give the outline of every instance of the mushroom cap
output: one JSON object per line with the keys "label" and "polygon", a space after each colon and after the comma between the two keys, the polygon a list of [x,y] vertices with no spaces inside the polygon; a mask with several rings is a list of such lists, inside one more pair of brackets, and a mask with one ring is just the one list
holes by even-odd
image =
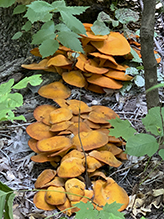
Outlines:
{"label": "mushroom cap", "polygon": [[85,71],[84,67],[86,60],[87,62],[87,57],[83,54],[81,52],[77,58],[77,61],[75,65],[78,69],[84,72]]}
{"label": "mushroom cap", "polygon": [[62,162],[67,159],[73,157],[83,159],[84,157],[84,156],[83,152],[78,151],[78,150],[75,149],[71,151],[64,156],[61,161]]}
{"label": "mushroom cap", "polygon": [[38,152],[40,153],[36,155],[31,157],[31,160],[37,163],[51,162],[55,162],[56,161],[56,157],[48,157],[47,153],[42,153]]}
{"label": "mushroom cap", "polygon": [[72,145],[71,140],[68,138],[64,136],[56,136],[49,138],[38,141],[37,146],[38,150],[41,152],[46,152],[50,153],[54,152],[59,151],[64,148],[66,148]]}
{"label": "mushroom cap", "polygon": [[[108,136],[105,134],[96,130],[92,131],[93,130],[86,132],[80,132],[80,136],[82,144],[83,147],[85,151],[88,151],[93,149],[98,148],[104,145],[108,142]],[[77,149],[81,151],[82,150],[81,148],[81,144],[79,139],[79,135],[78,134],[73,137],[73,146],[74,144],[77,148]]]}
{"label": "mushroom cap", "polygon": [[57,132],[66,130],[69,126],[73,124],[73,122],[69,121],[64,121],[62,122],[61,122],[51,125],[50,131],[53,132]]}
{"label": "mushroom cap", "polygon": [[109,122],[108,121],[108,117],[104,114],[101,112],[99,112],[93,111],[89,113],[88,120],[89,120],[94,123],[104,124],[108,124]]}
{"label": "mushroom cap", "polygon": [[50,61],[47,62],[47,66],[49,66],[47,67],[54,66],[60,67],[70,65],[73,63],[63,55],[61,54],[59,54],[55,56],[48,60]]}
{"label": "mushroom cap", "polygon": [[65,189],[62,187],[51,186],[49,187],[48,188],[45,195],[45,199],[48,204],[55,205],[60,205],[65,203],[66,199]]}
{"label": "mushroom cap", "polygon": [[49,128],[51,127],[41,122],[35,122],[33,123],[28,126],[27,125],[26,131],[29,136],[37,140],[40,140],[46,138],[52,137],[54,134],[48,130],[51,129]]}
{"label": "mushroom cap", "polygon": [[89,53],[89,54],[95,57],[102,58],[100,59],[108,60],[114,64],[115,65],[117,65],[117,63],[113,56],[100,53],[101,52],[93,52]]}
{"label": "mushroom cap", "polygon": [[96,74],[93,74],[91,77],[87,78],[87,81],[92,84],[99,85],[101,87],[113,89],[118,89],[122,88],[123,85],[119,82],[105,76]]}
{"label": "mushroom cap", "polygon": [[110,33],[105,40],[101,41],[92,41],[91,44],[95,47],[102,53],[109,55],[116,56],[120,56],[128,54],[131,50],[130,44],[128,42],[124,36],[118,32],[110,32]]}
{"label": "mushroom cap", "polygon": [[106,76],[113,79],[124,81],[129,81],[133,79],[133,77],[128,75],[121,71],[113,70],[112,69],[110,70],[106,73],[105,72],[105,76]]}
{"label": "mushroom cap", "polygon": [[62,73],[62,77],[65,82],[71,85],[78,87],[84,87],[86,85],[86,81],[82,73],[80,72],[82,71],[77,70],[76,71],[64,72]]}
{"label": "mushroom cap", "polygon": [[72,209],[68,209],[71,208],[71,204],[68,198],[67,197],[65,203],[61,205],[57,205],[57,207],[60,211],[64,211],[62,212],[69,216],[73,215],[72,214]]}
{"label": "mushroom cap", "polygon": [[127,160],[128,158],[126,153],[122,151],[121,153],[116,155],[116,157],[122,160]]}
{"label": "mushroom cap", "polygon": [[98,160],[109,165],[110,166],[115,167],[119,167],[122,163],[118,160],[116,158],[110,151],[100,151],[94,150],[90,152],[89,155],[89,156],[93,157]]}
{"label": "mushroom cap", "polygon": [[110,151],[115,157],[115,155],[119,155],[123,150],[115,145],[116,144],[109,143],[104,146],[96,150],[101,151]]}
{"label": "mushroom cap", "polygon": [[86,71],[96,74],[104,74],[108,72],[108,69],[106,68],[98,67],[94,66],[89,63],[85,63],[84,68]]}
{"label": "mushroom cap", "polygon": [[56,98],[52,100],[57,103],[61,108],[67,108],[68,105],[65,103],[67,103],[65,99],[61,98]]}
{"label": "mushroom cap", "polygon": [[56,171],[51,169],[47,169],[43,171],[42,172],[38,177],[34,185],[36,189],[43,187],[44,185],[48,183],[53,179],[54,179],[55,175],[56,175]]}
{"label": "mushroom cap", "polygon": [[79,134],[77,133],[80,132],[84,132],[91,131],[91,128],[84,122],[77,123],[79,122],[75,123],[74,123],[66,130],[70,131],[75,135]]}
{"label": "mushroom cap", "polygon": [[50,186],[63,187],[65,184],[65,180],[64,179],[57,176],[55,176],[55,178],[48,183],[47,183],[40,188],[46,188]]}
{"label": "mushroom cap", "polygon": [[85,38],[89,40],[89,41],[93,40],[91,41],[97,41],[95,42],[99,41],[97,42],[101,41],[100,42],[105,40],[109,37],[106,35],[95,35],[91,30],[87,30],[89,31],[86,31],[86,35],[82,34],[81,35],[83,38],[84,40]]}
{"label": "mushroom cap", "polygon": [[28,144],[31,150],[32,150],[36,153],[37,153],[41,152],[38,150],[36,145],[37,145],[38,140],[31,138],[30,138],[28,142]]}
{"label": "mushroom cap", "polygon": [[65,99],[69,97],[71,93],[70,89],[65,86],[65,85],[58,81],[59,82],[54,82],[47,85],[42,86],[38,91],[39,95],[50,99],[61,98]]}
{"label": "mushroom cap", "polygon": [[88,84],[87,89],[93,92],[102,94],[105,93],[105,92],[102,87],[99,86],[94,84]]}
{"label": "mushroom cap", "polygon": [[[85,184],[81,181],[79,179],[73,178],[72,179],[68,179],[65,184],[65,189],[67,193],[68,191],[68,194],[67,195],[70,201],[78,201],[83,198],[81,197],[84,196],[85,192],[84,189],[85,191]],[[71,193],[73,194],[70,194]]]}
{"label": "mushroom cap", "polygon": [[42,57],[42,56],[39,51],[39,49],[40,48],[37,47],[33,48],[31,51],[30,49],[30,53],[34,55],[35,56]]}
{"label": "mushroom cap", "polygon": [[84,163],[82,159],[73,157],[67,159],[62,162],[61,163],[58,169],[57,170],[58,176],[62,178],[71,178],[76,177],[81,175],[85,170],[83,163]]}
{"label": "mushroom cap", "polygon": [[[122,211],[127,207],[129,202],[129,198],[125,190],[116,183],[112,178],[108,177],[106,182],[105,182],[101,180],[97,180],[94,184],[94,199],[93,201],[100,206],[105,205],[106,203],[110,204],[114,202],[116,202],[122,204],[123,204],[118,211]],[[101,210],[101,208],[97,208],[100,210]]]}
{"label": "mushroom cap", "polygon": [[62,122],[68,120],[70,120],[73,116],[71,110],[70,110],[67,108],[59,108],[53,111],[49,114],[50,116],[50,123],[52,124]]}
{"label": "mushroom cap", "polygon": [[38,192],[34,195],[33,202],[38,209],[41,209],[47,211],[47,210],[51,211],[56,209],[57,208],[53,205],[48,204],[45,200],[45,197],[46,191],[40,191]]}
{"label": "mushroom cap", "polygon": [[48,64],[48,59],[46,58],[42,60],[38,63],[34,63],[26,65],[27,64],[22,64],[21,67],[32,70],[43,70],[48,69],[47,62]]}
{"label": "mushroom cap", "polygon": [[93,157],[89,156],[87,156],[87,172],[93,172],[99,168],[104,165],[104,164]]}
{"label": "mushroom cap", "polygon": [[115,111],[110,108],[105,106],[94,105],[96,106],[92,106],[92,110],[96,112],[100,112],[104,114],[109,120],[111,119],[115,119],[117,116],[119,119],[119,115],[118,114],[114,112]]}
{"label": "mushroom cap", "polygon": [[82,101],[77,100],[73,99],[75,100],[67,100],[67,104],[69,105],[68,108],[69,109],[71,110],[73,114],[78,115],[80,114],[78,113],[86,113],[91,112],[92,108],[87,105],[87,104]]}
{"label": "mushroom cap", "polygon": [[49,116],[50,112],[51,112],[56,109],[57,109],[56,107],[51,105],[45,104],[46,105],[41,105],[36,108],[35,109],[33,113],[34,117],[37,121],[42,122],[47,125],[50,125],[49,120]]}

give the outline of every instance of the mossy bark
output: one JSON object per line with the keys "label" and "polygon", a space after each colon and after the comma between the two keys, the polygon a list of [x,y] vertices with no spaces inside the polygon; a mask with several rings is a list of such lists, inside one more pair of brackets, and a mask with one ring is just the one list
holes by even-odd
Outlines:
{"label": "mossy bark", "polygon": [[[154,53],[154,39],[153,41],[154,36],[154,32],[155,14],[155,10],[156,0],[143,0],[144,6],[142,14],[141,25],[141,53],[144,67],[145,75],[145,86],[146,90],[153,86],[157,84],[157,64]],[[146,94],[147,108],[149,109],[151,108],[159,105],[159,99],[158,90],[156,89],[147,93]]]}

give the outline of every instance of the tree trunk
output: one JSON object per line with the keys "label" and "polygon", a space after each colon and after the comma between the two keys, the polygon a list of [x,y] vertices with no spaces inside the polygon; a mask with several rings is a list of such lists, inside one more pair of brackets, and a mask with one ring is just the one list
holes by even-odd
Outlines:
{"label": "tree trunk", "polygon": [[[153,41],[154,36],[154,32],[155,14],[155,10],[156,0],[143,0],[144,6],[142,14],[141,25],[141,53],[144,67],[145,75],[145,86],[146,90],[153,86],[157,84],[157,63],[154,54],[154,39]],[[147,108],[149,109],[151,108],[159,105],[159,98],[158,89],[156,89],[147,93],[146,94]]]}

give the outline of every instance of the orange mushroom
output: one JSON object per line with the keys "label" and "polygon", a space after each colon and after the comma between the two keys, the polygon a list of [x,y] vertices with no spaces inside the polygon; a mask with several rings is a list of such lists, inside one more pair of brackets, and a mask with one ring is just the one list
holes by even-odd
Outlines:
{"label": "orange mushroom", "polygon": [[69,105],[68,108],[69,109],[71,110],[73,114],[78,115],[80,114],[78,113],[86,113],[91,112],[92,108],[87,105],[87,104],[82,101],[76,100],[67,100],[67,104]]}
{"label": "orange mushroom", "polygon": [[93,172],[99,168],[104,165],[104,164],[93,157],[89,156],[87,156],[87,172]]}
{"label": "orange mushroom", "polygon": [[121,83],[107,77],[102,75],[95,74],[94,73],[91,77],[87,78],[87,81],[92,84],[99,85],[101,87],[113,89],[118,89],[122,88],[123,85]]}
{"label": "orange mushroom", "polygon": [[82,141],[82,145],[85,151],[88,151],[93,149],[98,148],[104,145],[108,142],[108,136],[103,133],[96,130],[92,131],[93,130],[86,132],[80,132],[80,135],[81,141],[80,143],[79,136],[78,134],[73,137],[73,146],[74,144],[77,148],[77,149],[81,151],[82,150],[81,147],[81,143]]}
{"label": "orange mushroom", "polygon": [[61,122],[51,125],[50,131],[53,132],[57,132],[65,130],[71,125],[74,123],[70,121],[64,121],[62,122]]}
{"label": "orange mushroom", "polygon": [[28,144],[31,150],[32,150],[36,153],[39,153],[39,149],[38,151],[36,144],[37,145],[38,140],[31,138],[30,138],[28,142]]}
{"label": "orange mushroom", "polygon": [[60,82],[58,81],[59,82],[54,82],[47,85],[42,86],[38,91],[39,95],[50,99],[61,98],[65,99],[69,97],[71,93],[70,89],[68,88]]}
{"label": "orange mushroom", "polygon": [[74,86],[79,87],[83,87],[87,84],[86,83],[85,79],[82,73],[80,72],[82,71],[76,70],[78,71],[63,72],[62,75],[63,80],[67,83]]}
{"label": "orange mushroom", "polygon": [[114,65],[118,65],[116,61],[113,56],[109,55],[107,55],[97,52],[92,52],[89,54],[95,57],[97,57],[101,59],[104,59],[105,61],[108,60],[114,64]]}
{"label": "orange mushroom", "polygon": [[37,146],[38,150],[41,152],[46,152],[50,153],[54,152],[59,151],[64,148],[66,148],[72,145],[71,140],[68,138],[64,136],[56,136],[49,138],[38,141]]}
{"label": "orange mushroom", "polygon": [[79,122],[75,123],[74,123],[66,130],[70,131],[75,135],[79,134],[77,133],[80,132],[84,132],[91,131],[91,128],[84,122],[77,123]]}
{"label": "orange mushroom", "polygon": [[133,77],[128,75],[123,72],[115,70],[110,70],[105,74],[104,75],[106,76],[113,79],[124,81],[129,81],[133,79]]}
{"label": "orange mushroom", "polygon": [[65,203],[66,199],[65,189],[62,187],[51,186],[49,187],[48,188],[45,195],[45,200],[48,204],[53,205],[60,205]]}
{"label": "orange mushroom", "polygon": [[50,182],[55,176],[56,175],[56,171],[51,169],[47,169],[43,171],[38,177],[34,185],[35,185],[35,189],[36,187],[37,189],[42,187],[46,184]]}
{"label": "orange mushroom", "polygon": [[[48,157],[48,154],[44,153],[42,153],[38,152],[40,153],[36,155],[31,157],[31,160],[37,163],[52,162],[56,162],[56,158],[58,157]],[[59,161],[58,159],[57,163]]]}
{"label": "orange mushroom", "polygon": [[50,123],[52,124],[62,122],[68,120],[70,120],[73,116],[71,110],[70,110],[67,108],[59,108],[55,110],[50,113]]}
{"label": "orange mushroom", "polygon": [[119,115],[118,114],[114,112],[115,111],[110,108],[105,106],[98,105],[94,105],[96,106],[92,106],[92,110],[96,112],[100,112],[105,115],[108,119],[108,120],[113,119],[115,119],[117,116],[119,119]]}
{"label": "orange mushroom", "polygon": [[72,62],[63,55],[61,54],[59,54],[55,56],[50,59],[49,60],[47,63],[48,67],[53,66],[62,67],[63,66],[67,66],[72,64]]}

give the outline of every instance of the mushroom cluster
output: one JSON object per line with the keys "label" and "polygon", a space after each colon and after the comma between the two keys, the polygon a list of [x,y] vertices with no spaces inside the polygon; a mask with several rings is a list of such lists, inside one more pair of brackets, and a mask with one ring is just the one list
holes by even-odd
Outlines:
{"label": "mushroom cluster", "polygon": [[[97,93],[106,93],[102,88],[115,89],[119,89],[123,86],[121,81],[129,81],[134,78],[124,73],[128,66],[121,65],[115,61],[120,59],[121,56],[124,61],[125,55],[130,54],[131,48],[129,43],[123,35],[118,32],[110,32],[110,34],[104,36],[96,35],[91,31],[92,24],[85,23],[84,25],[86,29],[86,35],[81,35],[80,38],[83,47],[84,53],[76,53],[70,49],[60,45],[58,50],[51,56],[44,59],[38,63],[34,63],[29,65],[23,65],[21,66],[28,69],[39,70],[43,70],[47,71],[56,72],[62,76],[63,80],[67,83],[77,87],[83,87],[86,89],[93,91]],[[41,56],[37,47],[30,52],[36,56]]]}
{"label": "mushroom cluster", "polygon": [[[28,126],[26,130],[28,134],[31,138],[28,142],[29,147],[37,154],[30,159],[37,163],[50,162],[54,169],[55,170],[44,170],[38,178],[35,184],[35,188],[40,189],[44,188],[48,190],[38,192],[34,198],[34,202],[38,208],[46,210],[51,210],[57,207],[60,211],[80,201],[86,202],[88,199],[83,197],[83,196],[91,198],[94,197],[94,202],[99,206],[99,199],[96,187],[101,187],[102,192],[101,196],[102,200],[101,206],[107,202],[110,203],[116,201],[123,204],[124,208],[126,208],[128,201],[128,197],[125,191],[116,184],[112,179],[107,177],[98,169],[105,165],[108,165],[112,167],[118,167],[123,163],[119,160],[126,160],[127,158],[121,147],[126,144],[123,140],[110,136],[110,128],[112,128],[109,122],[110,119],[114,119],[119,116],[111,109],[107,107],[98,105],[90,107],[84,102],[77,100],[66,100],[70,94],[70,90],[64,85],[58,81],[41,87],[38,92],[42,96],[53,99],[59,106],[59,108],[52,105],[43,105],[39,106],[35,109],[33,114],[36,121]],[[91,178],[98,176],[104,179],[97,181],[93,181],[93,190],[90,191],[85,189],[83,175],[86,170]],[[117,195],[113,194],[112,199],[110,191],[111,187],[109,185],[116,186],[122,194],[121,197],[125,197],[125,200],[121,199],[118,199]],[[66,213],[70,216],[72,212],[76,212],[79,208],[74,208]],[[82,187],[78,187],[74,182],[79,182]],[[59,194],[59,200],[57,200],[57,194]]]}

